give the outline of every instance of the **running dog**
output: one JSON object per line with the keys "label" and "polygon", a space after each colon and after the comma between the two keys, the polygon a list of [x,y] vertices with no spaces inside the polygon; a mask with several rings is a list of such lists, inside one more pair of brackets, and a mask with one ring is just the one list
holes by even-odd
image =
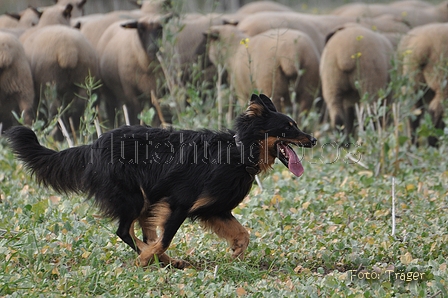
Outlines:
{"label": "running dog", "polygon": [[[257,174],[268,171],[277,157],[295,176],[301,176],[304,170],[300,160],[290,145],[310,148],[316,144],[316,139],[300,130],[293,119],[277,111],[272,102],[267,96],[253,94],[248,109],[236,119],[235,131],[185,130],[175,130],[137,126],[126,126],[107,132],[92,144],[71,148],[57,152],[41,146],[35,134],[31,129],[21,126],[13,127],[6,133],[13,151],[42,185],[51,187],[58,192],[85,194],[94,201],[105,216],[118,221],[117,235],[139,254],[139,265],[145,266],[152,262],[155,254],[162,263],[178,268],[183,268],[189,264],[184,261],[170,258],[165,252],[182,223],[188,218],[200,221],[203,226],[228,241],[235,258],[243,255],[249,243],[249,235],[246,229],[236,220],[231,211],[240,203],[249,192]],[[135,222],[142,228],[143,240],[135,236],[134,229]]]}

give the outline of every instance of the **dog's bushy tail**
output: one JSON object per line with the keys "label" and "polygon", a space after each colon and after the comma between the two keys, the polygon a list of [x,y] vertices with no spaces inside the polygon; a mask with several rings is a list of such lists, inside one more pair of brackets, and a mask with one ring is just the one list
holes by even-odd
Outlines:
{"label": "dog's bushy tail", "polygon": [[36,135],[31,129],[21,126],[17,126],[9,129],[5,134],[9,140],[11,148],[18,158],[23,161],[25,165],[35,177],[37,181],[45,186],[50,186],[59,193],[78,192],[83,192],[83,181],[82,177],[88,158],[89,146],[83,146],[71,148],[58,152],[51,150],[40,145]]}

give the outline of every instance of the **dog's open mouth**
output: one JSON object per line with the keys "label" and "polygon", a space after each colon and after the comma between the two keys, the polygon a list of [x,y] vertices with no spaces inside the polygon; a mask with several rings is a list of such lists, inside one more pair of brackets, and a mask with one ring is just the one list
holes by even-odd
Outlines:
{"label": "dog's open mouth", "polygon": [[277,151],[277,156],[282,163],[296,176],[299,177],[303,174],[304,170],[303,166],[299,158],[295,152],[291,147],[290,144],[292,144],[297,145],[293,143],[289,143],[282,141],[276,143]]}

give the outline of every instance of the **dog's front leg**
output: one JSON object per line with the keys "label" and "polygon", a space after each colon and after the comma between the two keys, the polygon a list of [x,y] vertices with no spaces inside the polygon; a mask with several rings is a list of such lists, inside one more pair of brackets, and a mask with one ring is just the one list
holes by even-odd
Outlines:
{"label": "dog's front leg", "polygon": [[229,213],[222,216],[223,217],[217,216],[213,217],[202,220],[203,226],[211,230],[218,236],[222,238],[226,239],[230,247],[233,251],[232,257],[235,258],[239,257],[242,258],[244,257],[244,253],[249,243],[249,234],[245,228]]}

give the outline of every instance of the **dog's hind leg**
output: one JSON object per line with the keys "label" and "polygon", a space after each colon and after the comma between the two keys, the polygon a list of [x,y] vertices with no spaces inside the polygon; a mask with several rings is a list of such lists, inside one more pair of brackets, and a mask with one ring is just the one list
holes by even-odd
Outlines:
{"label": "dog's hind leg", "polygon": [[141,242],[144,243],[136,237],[134,231],[134,223],[136,219],[128,218],[122,219],[124,218],[120,218],[119,225],[119,226],[116,233],[118,237],[119,237],[127,244],[138,253],[140,252],[142,248],[145,248],[137,242],[136,239]]}
{"label": "dog's hind leg", "polygon": [[147,216],[140,216],[138,220],[140,226],[142,231],[143,237],[143,242],[147,243],[148,244],[152,242],[156,241],[157,237],[156,227],[152,225]]}
{"label": "dog's hind leg", "polygon": [[226,239],[230,247],[233,251],[232,257],[236,258],[239,257],[241,258],[244,257],[244,253],[249,243],[249,234],[245,228],[235,219],[231,213],[229,213],[222,216],[217,216],[205,219],[201,219],[202,224],[204,228],[209,229],[215,233],[218,237]]}
{"label": "dog's hind leg", "polygon": [[179,208],[172,210],[170,206],[166,201],[162,203],[158,203],[151,208],[152,216],[150,219],[152,226],[159,226],[161,231],[160,235],[155,242],[148,244],[139,256],[141,266],[145,266],[153,260],[154,255],[157,255],[160,260],[166,265],[171,264],[173,267],[181,269],[189,265],[188,263],[182,260],[171,259],[165,252],[168,248],[178,229],[187,217],[188,213],[186,210]]}
{"label": "dog's hind leg", "polygon": [[[134,226],[137,219],[132,224],[129,233],[140,252],[150,248],[151,242],[155,242],[157,238],[157,234],[155,230],[148,223],[148,221],[140,217],[138,221],[142,229],[144,241],[140,240],[135,234]],[[159,255],[159,259],[162,263],[167,264],[171,264],[172,260],[169,256],[164,253]]]}

